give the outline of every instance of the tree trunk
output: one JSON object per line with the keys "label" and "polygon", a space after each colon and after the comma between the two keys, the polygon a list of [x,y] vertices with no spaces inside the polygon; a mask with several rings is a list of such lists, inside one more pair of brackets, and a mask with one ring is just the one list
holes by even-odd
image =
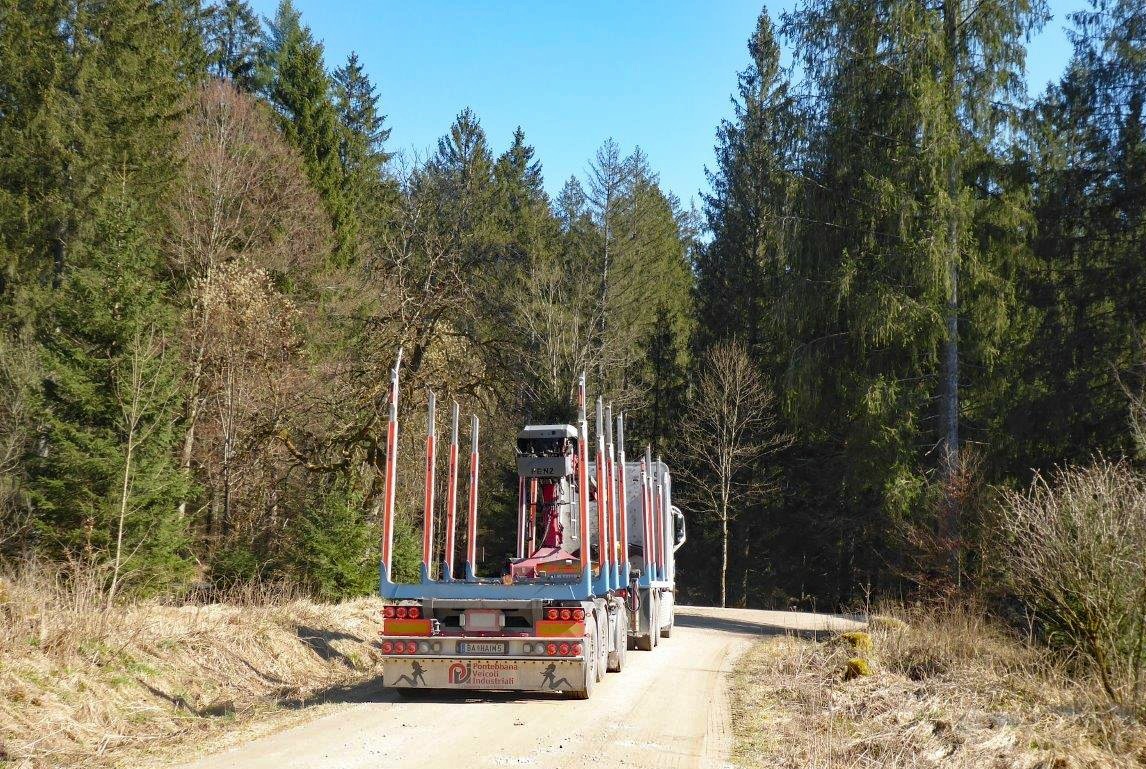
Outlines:
{"label": "tree trunk", "polygon": [[[949,201],[948,226],[949,251],[947,269],[948,291],[942,391],[942,422],[944,431],[942,456],[945,491],[942,528],[942,537],[948,543],[951,574],[957,580],[959,568],[959,512],[954,485],[959,463],[959,392],[958,299],[959,237],[958,214],[956,203],[959,193],[959,154],[957,146],[951,151],[947,172],[947,189]],[[957,111],[958,88],[957,82],[958,30],[961,0],[947,0],[944,4],[944,20],[947,51],[946,71],[949,118],[957,126]],[[958,141],[957,128],[953,141]]]}
{"label": "tree trunk", "polygon": [[121,492],[121,499],[119,509],[112,581],[108,592],[106,606],[110,608],[117,592],[122,561],[123,535],[131,485],[131,473],[133,460],[135,431],[133,425],[129,432]]}
{"label": "tree trunk", "polygon": [[722,551],[720,581],[720,605],[723,609],[727,604],[727,581],[728,559],[728,547],[729,543],[728,530],[728,510],[726,506],[722,513],[721,519],[722,527]]}

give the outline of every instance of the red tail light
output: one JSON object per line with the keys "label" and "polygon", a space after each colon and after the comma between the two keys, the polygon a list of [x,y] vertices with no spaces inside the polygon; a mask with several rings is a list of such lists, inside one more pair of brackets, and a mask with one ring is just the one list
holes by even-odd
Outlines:
{"label": "red tail light", "polygon": [[578,608],[573,610],[572,614],[572,618],[577,621],[585,620],[585,613],[583,609]]}
{"label": "red tail light", "polygon": [[552,608],[548,609],[546,615],[548,620],[554,620],[558,619],[559,613],[557,609]]}
{"label": "red tail light", "polygon": [[395,607],[391,605],[384,606],[383,615],[386,618],[395,618]]}
{"label": "red tail light", "polygon": [[572,645],[571,650],[573,656],[577,656],[581,655],[582,651],[582,645],[578,643]]}
{"label": "red tail light", "polygon": [[388,654],[392,653],[393,649],[393,645],[391,641],[386,641],[381,644],[381,649],[384,654]]}
{"label": "red tail light", "polygon": [[407,609],[404,605],[397,608],[396,613],[397,618],[403,619],[408,616]]}
{"label": "red tail light", "polygon": [[407,615],[409,619],[418,619],[420,616],[420,609],[417,607],[409,607]]}
{"label": "red tail light", "polygon": [[570,609],[561,609],[560,616],[561,620],[567,621],[572,618],[572,613]]}
{"label": "red tail light", "polygon": [[553,656],[557,654],[557,645],[552,643],[551,643],[546,646],[546,651],[547,655]]}
{"label": "red tail light", "polygon": [[559,647],[559,651],[562,656],[568,656],[570,651],[570,645],[567,643],[562,643]]}
{"label": "red tail light", "polygon": [[417,644],[414,642],[406,642],[406,654],[413,654],[417,652]]}

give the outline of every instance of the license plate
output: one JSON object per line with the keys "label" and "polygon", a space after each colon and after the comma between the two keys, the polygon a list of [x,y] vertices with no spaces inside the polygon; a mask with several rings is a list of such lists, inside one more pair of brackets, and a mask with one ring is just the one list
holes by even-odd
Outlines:
{"label": "license plate", "polygon": [[459,654],[481,654],[504,655],[507,649],[507,644],[502,642],[459,642],[457,645],[457,650]]}

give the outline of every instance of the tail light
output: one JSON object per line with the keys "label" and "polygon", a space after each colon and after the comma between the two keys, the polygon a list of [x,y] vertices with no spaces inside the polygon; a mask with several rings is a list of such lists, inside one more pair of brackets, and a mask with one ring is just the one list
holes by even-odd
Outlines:
{"label": "tail light", "polygon": [[585,620],[585,613],[583,609],[578,608],[573,610],[572,614],[572,618],[577,621]]}
{"label": "tail light", "polygon": [[411,619],[416,619],[420,618],[421,613],[419,607],[409,607],[407,613],[407,617]]}
{"label": "tail light", "polygon": [[568,656],[570,651],[570,645],[567,643],[562,643],[559,647],[559,651],[560,655],[564,656]]}
{"label": "tail light", "polygon": [[551,608],[547,610],[546,617],[550,620],[557,620],[559,615],[559,611],[555,608]]}
{"label": "tail light", "polygon": [[582,645],[578,643],[574,643],[571,648],[571,652],[573,656],[580,656],[582,652]]}
{"label": "tail light", "polygon": [[546,646],[546,653],[551,656],[557,655],[557,648],[558,648],[556,644],[551,643]]}
{"label": "tail light", "polygon": [[388,654],[392,653],[393,649],[393,643],[389,641],[384,641],[381,645],[381,649],[384,654]]}
{"label": "tail light", "polygon": [[560,612],[560,616],[561,620],[566,621],[570,620],[572,617],[572,613],[570,609],[562,609]]}
{"label": "tail light", "polygon": [[417,643],[412,641],[406,643],[406,654],[413,654],[417,652]]}
{"label": "tail light", "polygon": [[408,609],[404,606],[399,606],[396,611],[396,615],[398,619],[403,619],[407,618],[408,614]]}
{"label": "tail light", "polygon": [[393,618],[396,616],[395,609],[397,608],[391,605],[384,606],[383,615],[386,618]]}

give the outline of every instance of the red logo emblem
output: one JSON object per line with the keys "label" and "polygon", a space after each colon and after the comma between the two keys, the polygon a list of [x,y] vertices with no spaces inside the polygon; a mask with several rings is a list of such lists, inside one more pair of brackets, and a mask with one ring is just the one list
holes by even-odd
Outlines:
{"label": "red logo emblem", "polygon": [[464,684],[471,678],[471,667],[469,663],[464,663],[456,662],[451,664],[448,670],[448,682],[451,684]]}

